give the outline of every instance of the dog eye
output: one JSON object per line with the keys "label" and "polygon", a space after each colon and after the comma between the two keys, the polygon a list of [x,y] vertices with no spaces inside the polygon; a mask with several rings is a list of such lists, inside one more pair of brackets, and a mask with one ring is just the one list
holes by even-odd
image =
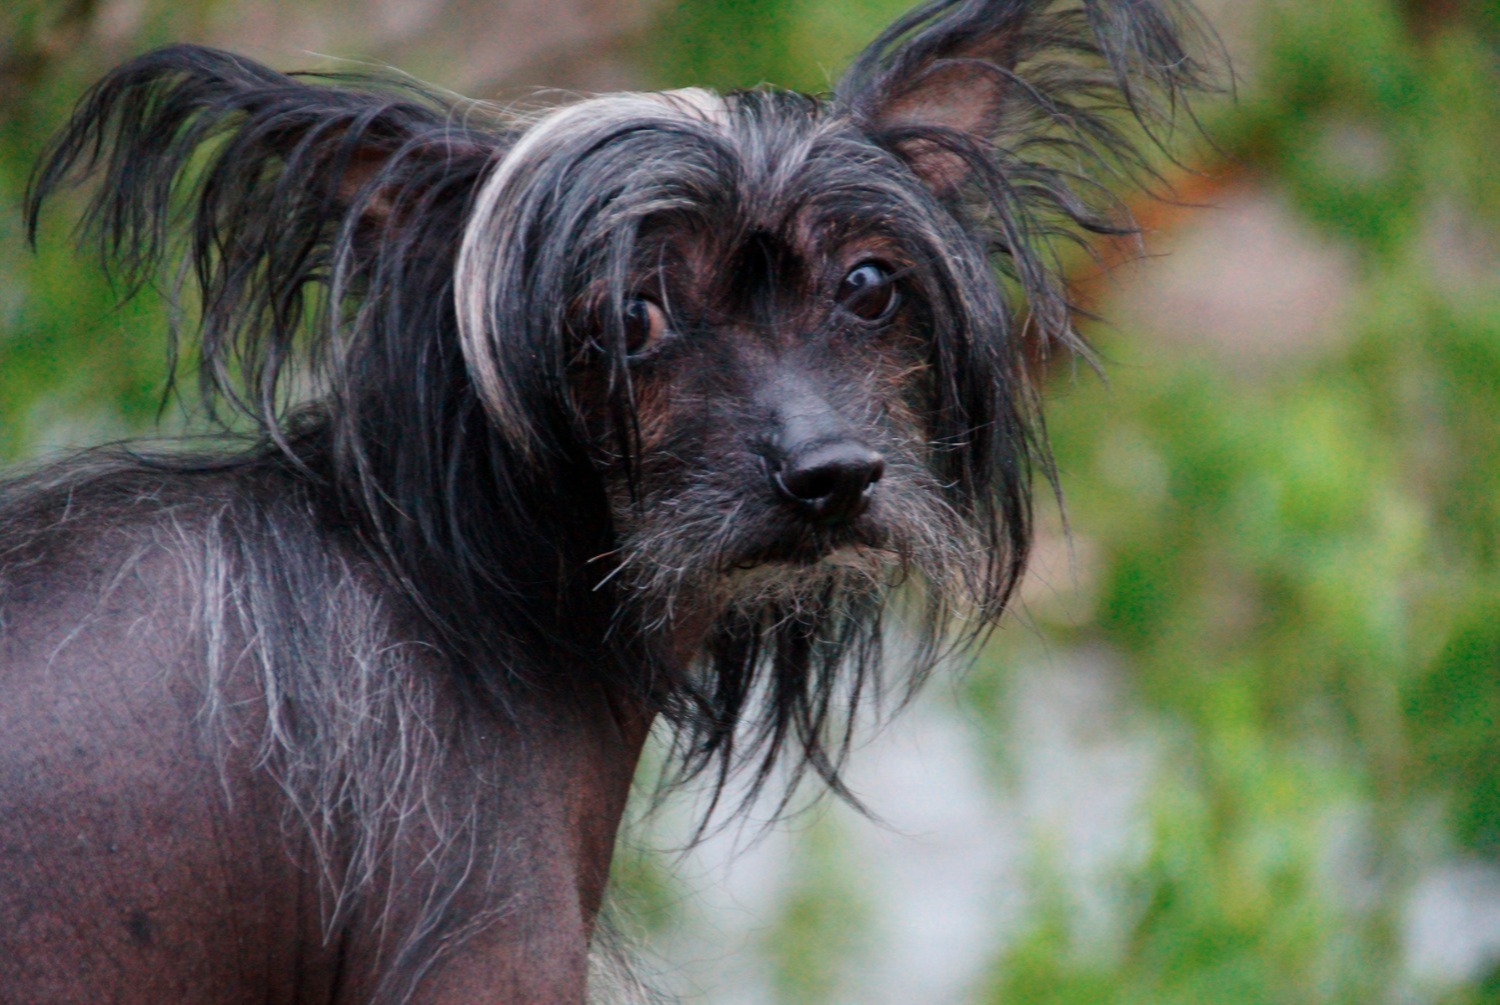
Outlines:
{"label": "dog eye", "polygon": [[837,292],[837,299],[843,308],[865,321],[879,321],[892,313],[898,301],[898,293],[889,271],[877,263],[867,262],[858,266],[844,277]]}
{"label": "dog eye", "polygon": [[625,350],[630,355],[636,355],[652,347],[666,331],[666,318],[663,309],[651,300],[637,297],[625,302],[622,313]]}

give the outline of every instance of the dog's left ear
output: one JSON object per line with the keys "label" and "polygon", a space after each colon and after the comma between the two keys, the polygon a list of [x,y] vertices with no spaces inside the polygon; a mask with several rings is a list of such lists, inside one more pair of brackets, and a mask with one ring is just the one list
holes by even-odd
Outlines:
{"label": "dog's left ear", "polygon": [[90,90],[37,167],[27,200],[27,226],[34,241],[42,202],[58,189],[99,178],[84,217],[83,236],[96,241],[107,269],[132,289],[155,278],[162,266],[181,261],[177,276],[196,281],[201,319],[200,371],[211,398],[227,400],[278,437],[281,416],[299,402],[298,380],[340,389],[350,382],[334,371],[360,341],[395,361],[410,342],[450,327],[453,262],[472,193],[492,161],[500,136],[469,128],[450,103],[383,79],[285,75],[231,53],[181,44],[147,53],[115,69]]}
{"label": "dog's left ear", "polygon": [[[1170,95],[1196,85],[1201,66],[1185,55],[1178,28],[1191,18],[1191,9],[1168,0],[1081,0],[1077,5],[1046,0],[932,0],[892,24],[855,61],[835,91],[841,106],[877,140],[899,153],[940,194],[948,194],[970,175],[973,161],[995,147],[1025,143],[1041,118],[1074,130],[1092,127],[1093,115],[1105,103],[1125,106],[1138,118],[1151,118],[1150,101],[1137,95],[1146,84]],[[1083,142],[1110,145],[1109,138],[1083,136]]]}

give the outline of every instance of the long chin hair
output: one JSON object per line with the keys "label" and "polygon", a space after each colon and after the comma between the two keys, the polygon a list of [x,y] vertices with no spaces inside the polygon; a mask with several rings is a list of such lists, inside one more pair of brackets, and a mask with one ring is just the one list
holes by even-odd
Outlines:
{"label": "long chin hair", "polygon": [[[90,91],[39,167],[27,199],[33,240],[41,202],[60,187],[99,175],[83,231],[127,287],[145,284],[173,262],[201,302],[197,374],[203,400],[230,426],[250,421],[256,444],[236,457],[155,462],[184,469],[278,466],[292,472],[326,514],[352,528],[362,549],[417,612],[467,696],[502,711],[514,689],[571,673],[632,694],[671,722],[680,778],[707,775],[717,793],[740,766],[757,792],[778,764],[820,776],[837,793],[854,710],[883,691],[891,603],[906,607],[899,649],[906,683],[918,683],[945,652],[972,650],[997,621],[1024,567],[1030,538],[1032,473],[1051,477],[1028,358],[1038,346],[1080,351],[1056,242],[1130,230],[1109,189],[1150,169],[1118,113],[1156,136],[1183,92],[1204,83],[1164,5],[1141,0],[926,4],[887,30],[824,99],[771,91],[606,96],[528,117],[434,94],[409,83],[347,75],[282,75],[228,53],[180,45],[125,64]],[[667,215],[710,226],[751,187],[767,199],[824,200],[831,213],[888,214],[898,238],[921,251],[930,340],[920,409],[928,435],[885,443],[909,490],[890,502],[891,534],[815,562],[736,570],[732,492],[704,484],[694,505],[724,518],[674,526],[652,519],[652,467],[619,331],[642,222]],[[915,79],[954,71],[1006,84],[985,119],[985,134],[889,113]],[[567,307],[585,298],[605,304],[603,401],[578,402],[574,374],[583,335]],[[676,615],[694,606],[712,612],[701,653],[683,662],[665,638]],[[592,438],[588,408],[606,414],[605,445]],[[601,446],[619,463],[607,474],[597,464]]]}

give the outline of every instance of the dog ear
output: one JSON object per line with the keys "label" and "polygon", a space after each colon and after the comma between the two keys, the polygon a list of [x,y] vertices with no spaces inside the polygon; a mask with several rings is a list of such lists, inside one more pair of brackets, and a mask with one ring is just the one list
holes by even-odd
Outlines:
{"label": "dog ear", "polygon": [[281,372],[295,345],[309,370],[338,359],[349,313],[385,297],[387,316],[432,332],[436,319],[418,315],[448,309],[443,295],[470,196],[501,138],[456,125],[449,106],[409,85],[371,77],[286,75],[226,52],[184,44],[151,52],[116,69],[89,90],[38,166],[27,197],[28,233],[34,242],[41,203],[54,191],[98,175],[100,181],[83,218],[82,235],[96,240],[107,269],[133,289],[153,279],[166,261],[181,259],[201,290],[202,378],[210,401],[225,398],[279,438],[278,418],[297,403]]}
{"label": "dog ear", "polygon": [[[839,91],[864,126],[877,134],[898,134],[909,128],[946,130],[962,137],[988,141],[998,127],[1005,95],[1011,90],[1027,3],[1003,0],[999,3],[928,3],[891,25],[851,66]],[[930,143],[916,139],[897,143],[919,174],[942,189],[957,181],[963,165]]]}
{"label": "dog ear", "polygon": [[[424,161],[439,160],[448,172],[460,170],[466,157],[482,162],[490,148],[449,123],[446,112],[415,86],[359,74],[282,74],[235,54],[191,44],[158,49],[118,67],[91,88],[39,163],[28,194],[29,234],[34,240],[40,202],[56,189],[102,173],[101,190],[85,222],[121,244],[144,239],[147,254],[185,181],[197,181],[196,223],[206,214],[271,214],[270,198],[296,218],[318,217],[322,223],[388,222],[396,204],[416,194],[409,190]],[[196,159],[209,147],[209,163],[199,171]]]}
{"label": "dog ear", "polygon": [[1081,0],[1073,4],[1046,0],[932,0],[889,26],[854,62],[835,92],[840,102],[865,129],[896,151],[940,194],[949,193],[972,174],[974,163],[996,147],[1011,147],[1031,141],[1039,130],[1071,131],[1081,146],[1114,146],[1114,133],[1091,134],[1103,107],[1123,105],[1143,121],[1156,118],[1156,110],[1143,90],[1153,85],[1173,99],[1178,91],[1198,86],[1201,66],[1185,55],[1178,28],[1193,20],[1190,9],[1171,0]]}

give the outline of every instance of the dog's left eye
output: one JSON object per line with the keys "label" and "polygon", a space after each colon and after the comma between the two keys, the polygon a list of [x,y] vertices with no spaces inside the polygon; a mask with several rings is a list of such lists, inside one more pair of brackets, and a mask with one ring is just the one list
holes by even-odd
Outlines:
{"label": "dog's left eye", "polygon": [[882,320],[893,312],[898,302],[898,293],[890,272],[880,264],[873,262],[866,262],[853,269],[842,281],[837,292],[837,300],[844,309],[866,321]]}
{"label": "dog's left eye", "polygon": [[628,355],[640,354],[655,345],[666,331],[666,315],[659,305],[648,299],[638,297],[628,300],[623,306],[624,346]]}

